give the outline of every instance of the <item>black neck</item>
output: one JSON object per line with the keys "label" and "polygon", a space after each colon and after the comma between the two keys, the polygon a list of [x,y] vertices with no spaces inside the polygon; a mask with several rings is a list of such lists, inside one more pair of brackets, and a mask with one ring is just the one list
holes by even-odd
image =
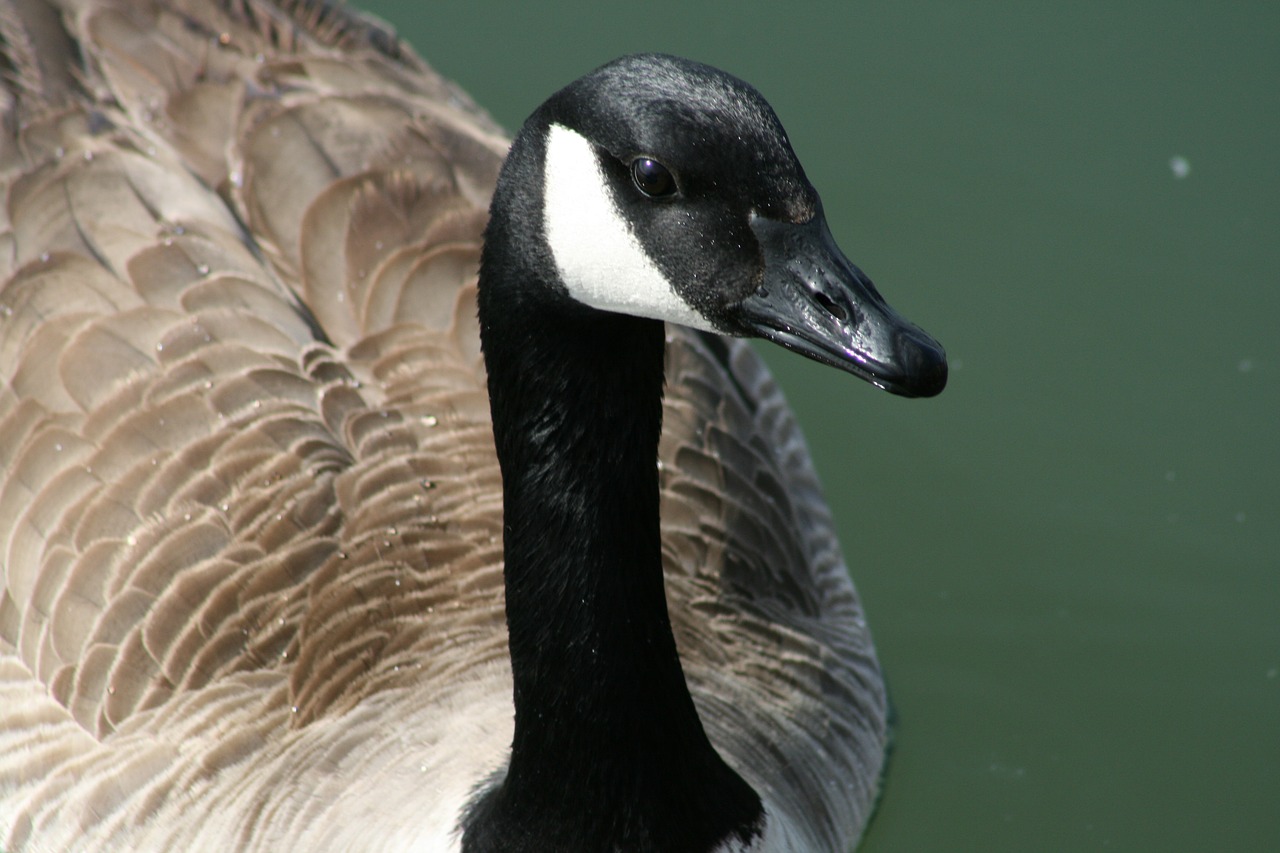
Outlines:
{"label": "black neck", "polygon": [[496,851],[664,851],[705,853],[732,836],[746,841],[759,830],[760,798],[719,757],[704,733],[684,679],[667,615],[661,567],[657,451],[661,422],[664,332],[662,322],[595,311],[560,296],[537,259],[490,247],[504,217],[496,207],[482,266],[480,316],[498,455],[503,475],[506,601],[515,702],[515,736],[505,779],[476,802],[466,818],[463,849],[469,853]]}

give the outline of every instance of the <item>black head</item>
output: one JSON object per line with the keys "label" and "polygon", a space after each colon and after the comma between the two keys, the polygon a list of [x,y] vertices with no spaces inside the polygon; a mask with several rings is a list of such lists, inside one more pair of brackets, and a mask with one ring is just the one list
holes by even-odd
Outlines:
{"label": "black head", "polygon": [[725,334],[763,337],[822,362],[845,369],[895,393],[923,397],[940,392],[946,381],[946,361],[941,345],[889,308],[869,280],[840,252],[826,225],[819,196],[806,177],[772,108],[752,86],[715,68],[671,56],[646,54],[621,58],[573,82],[545,102],[522,129],[498,192],[518,177],[541,183],[538,240],[555,269],[556,286],[575,300],[598,309],[666,320]]}

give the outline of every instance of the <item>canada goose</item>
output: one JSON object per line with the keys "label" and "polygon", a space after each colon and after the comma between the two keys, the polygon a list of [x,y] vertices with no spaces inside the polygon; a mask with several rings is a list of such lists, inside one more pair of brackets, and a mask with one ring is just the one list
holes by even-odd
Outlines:
{"label": "canada goose", "polygon": [[319,2],[252,0],[0,0],[5,75],[0,163],[5,202],[0,257],[0,849],[93,850],[836,851],[856,843],[876,792],[886,737],[884,690],[872,645],[799,432],[767,372],[744,343],[710,333],[762,336],[903,395],[936,394],[947,377],[942,348],[892,312],[830,238],[818,201],[768,104],[744,82],[700,64],[654,54],[620,59],[567,86],[535,111],[510,148],[494,123],[378,24]]}

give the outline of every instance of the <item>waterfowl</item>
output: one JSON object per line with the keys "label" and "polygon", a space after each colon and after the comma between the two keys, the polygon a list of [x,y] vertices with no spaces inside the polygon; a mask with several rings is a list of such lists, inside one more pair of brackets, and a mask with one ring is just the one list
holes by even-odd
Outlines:
{"label": "waterfowl", "polygon": [[797,851],[849,850],[868,819],[885,753],[885,692],[869,634],[801,436],[776,386],[740,336],[761,336],[907,397],[937,394],[947,378],[942,348],[892,310],[834,244],[819,202],[768,103],[743,81],[703,65],[657,54],[622,58],[567,86],[536,110],[510,145],[492,120],[376,22],[314,2],[183,0],[1,0],[5,124],[0,131],[0,374],[0,849],[65,850]]}

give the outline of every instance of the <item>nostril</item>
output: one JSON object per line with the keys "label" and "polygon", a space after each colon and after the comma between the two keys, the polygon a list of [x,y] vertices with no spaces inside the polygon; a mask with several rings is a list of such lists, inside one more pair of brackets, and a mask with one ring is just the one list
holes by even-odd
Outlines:
{"label": "nostril", "polygon": [[844,307],[838,304],[821,291],[815,291],[814,294],[816,300],[822,308],[839,320],[843,322],[848,320],[848,313]]}

